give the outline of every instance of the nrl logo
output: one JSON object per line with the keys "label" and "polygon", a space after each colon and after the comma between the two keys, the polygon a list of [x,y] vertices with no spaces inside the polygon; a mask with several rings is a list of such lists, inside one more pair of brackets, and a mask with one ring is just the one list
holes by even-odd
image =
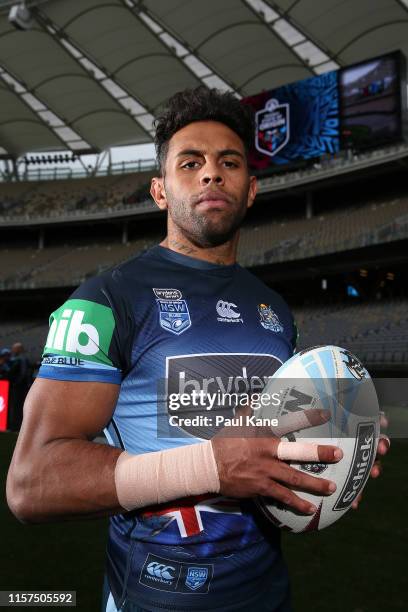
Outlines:
{"label": "nrl logo", "polygon": [[343,361],[352,375],[358,380],[361,380],[367,376],[367,371],[362,364],[358,361],[356,357],[346,350],[343,350],[342,353],[345,357],[347,361]]}
{"label": "nrl logo", "polygon": [[264,108],[255,114],[256,127],[255,142],[256,149],[262,153],[272,157],[285,147],[289,141],[290,135],[290,128],[289,105],[288,103],[279,104],[278,100],[274,99],[270,99],[266,103]]}

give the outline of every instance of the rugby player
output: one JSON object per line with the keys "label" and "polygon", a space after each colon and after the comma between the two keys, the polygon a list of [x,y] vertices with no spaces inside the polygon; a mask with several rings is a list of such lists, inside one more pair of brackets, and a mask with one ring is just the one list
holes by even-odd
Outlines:
{"label": "rugby player", "polygon": [[[292,316],[283,298],[236,263],[239,228],[256,195],[256,180],[248,171],[247,152],[254,132],[250,112],[231,95],[202,87],[174,94],[157,122],[155,140],[160,172],[151,185],[151,194],[160,209],[168,212],[168,234],[161,244],[84,283],[54,312],[39,374],[27,398],[22,426],[8,476],[7,493],[9,506],[20,520],[32,523],[63,519],[111,516],[102,612],[125,611],[249,610],[284,612],[291,610],[288,575],[280,550],[280,534],[276,528],[263,529],[249,500],[257,495],[267,495],[306,515],[315,509],[292,489],[330,495],[333,491],[332,482],[293,470],[284,460],[292,458],[328,462],[340,461],[342,454],[337,447],[284,442],[278,437],[215,436],[204,428],[169,427],[168,396],[234,389],[257,390],[294,353],[296,332]],[[309,426],[322,422],[328,417],[316,410],[311,412]],[[109,446],[91,441],[104,428]]]}

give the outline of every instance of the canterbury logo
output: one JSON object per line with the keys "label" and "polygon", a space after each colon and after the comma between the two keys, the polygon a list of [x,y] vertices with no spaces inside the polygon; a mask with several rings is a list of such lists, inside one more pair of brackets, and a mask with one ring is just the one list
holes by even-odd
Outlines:
{"label": "canterbury logo", "polygon": [[[94,355],[98,353],[99,349],[99,334],[95,326],[88,323],[82,323],[86,312],[79,310],[65,309],[59,319],[54,319],[50,328],[46,344],[46,349],[65,350],[71,353],[80,353],[84,355]],[[86,343],[81,343],[80,340],[86,339]]]}
{"label": "canterbury logo", "polygon": [[240,313],[233,310],[234,308],[238,308],[236,304],[227,302],[228,301],[219,300],[216,305],[216,309],[219,316],[230,319],[236,319],[240,317]]}
{"label": "canterbury logo", "polygon": [[176,571],[176,570],[173,566],[157,563],[159,562],[152,562],[147,565],[146,569],[149,574],[158,578],[162,578],[171,581],[176,577],[170,573],[171,570]]}

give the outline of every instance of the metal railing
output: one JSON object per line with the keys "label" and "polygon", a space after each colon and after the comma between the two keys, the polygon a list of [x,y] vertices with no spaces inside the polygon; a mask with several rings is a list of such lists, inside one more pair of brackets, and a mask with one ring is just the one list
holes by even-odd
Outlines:
{"label": "metal railing", "polygon": [[141,159],[136,160],[117,162],[113,163],[108,166],[97,168],[92,167],[88,168],[78,168],[74,169],[69,167],[59,166],[41,168],[41,167],[31,168],[25,165],[24,170],[19,169],[19,181],[12,175],[8,175],[4,173],[0,176],[0,182],[23,182],[28,181],[32,182],[58,180],[65,179],[77,179],[106,176],[145,172],[153,170],[157,168],[157,163],[155,159]]}

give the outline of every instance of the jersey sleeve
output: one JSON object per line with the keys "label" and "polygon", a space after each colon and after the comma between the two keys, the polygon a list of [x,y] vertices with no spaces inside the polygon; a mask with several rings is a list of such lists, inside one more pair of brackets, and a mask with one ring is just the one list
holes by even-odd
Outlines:
{"label": "jersey sleeve", "polygon": [[95,277],[78,288],[65,303],[51,314],[49,331],[38,376],[42,378],[71,381],[86,382],[93,381],[120,384],[127,364],[126,342],[122,345],[120,340],[124,317],[120,309],[120,299],[114,297],[104,278]]}

